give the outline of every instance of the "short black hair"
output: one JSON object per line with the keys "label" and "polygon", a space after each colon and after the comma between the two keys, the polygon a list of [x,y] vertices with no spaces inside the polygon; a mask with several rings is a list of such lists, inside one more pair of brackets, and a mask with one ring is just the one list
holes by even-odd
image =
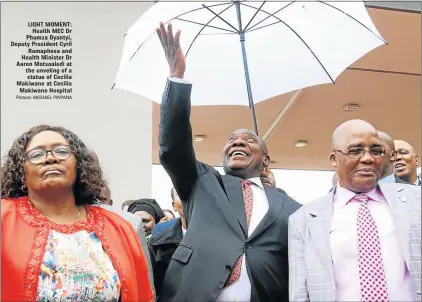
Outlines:
{"label": "short black hair", "polygon": [[158,203],[155,199],[147,198],[142,198],[144,199],[139,199],[134,201],[128,208],[128,212],[134,214],[139,211],[144,211],[150,214],[154,218],[155,222],[155,223],[159,223],[160,220],[165,217],[163,210],[161,208]]}

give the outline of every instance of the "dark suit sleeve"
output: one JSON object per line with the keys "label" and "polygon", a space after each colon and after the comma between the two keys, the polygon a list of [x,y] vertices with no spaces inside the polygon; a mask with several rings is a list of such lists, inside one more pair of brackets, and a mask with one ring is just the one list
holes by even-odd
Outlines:
{"label": "dark suit sleeve", "polygon": [[192,187],[198,178],[197,163],[192,143],[192,132],[190,120],[191,103],[190,98],[192,85],[179,83],[168,80],[160,108],[159,145],[160,149],[159,154],[160,162],[170,177],[175,188],[182,200],[188,200]]}
{"label": "dark suit sleeve", "polygon": [[[149,256],[151,263],[153,275],[153,282],[155,290],[157,300],[160,294],[160,286],[157,287],[157,282],[159,279],[159,277],[157,275],[156,264],[155,260],[156,256],[156,252],[154,248],[154,247],[149,244],[148,245]],[[153,240],[152,238],[151,240]]]}

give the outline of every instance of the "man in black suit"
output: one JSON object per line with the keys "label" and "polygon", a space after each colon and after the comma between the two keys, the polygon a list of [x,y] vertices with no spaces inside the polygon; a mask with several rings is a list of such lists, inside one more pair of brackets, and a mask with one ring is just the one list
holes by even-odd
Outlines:
{"label": "man in black suit", "polygon": [[160,161],[170,177],[183,203],[184,210],[188,231],[173,255],[163,282],[162,292],[159,301],[248,301],[276,302],[288,301],[288,276],[287,229],[288,217],[301,206],[296,201],[272,188],[261,184],[260,175],[264,167],[268,167],[270,159],[266,145],[258,136],[248,130],[237,130],[229,138],[223,149],[223,165],[226,175],[222,176],[212,167],[196,160],[195,154],[192,144],[192,131],[189,119],[191,107],[190,102],[191,85],[183,80],[186,64],[179,42],[180,30],[174,36],[170,24],[167,31],[162,23],[157,30],[170,68],[170,78],[167,83],[161,105],[159,133]]}

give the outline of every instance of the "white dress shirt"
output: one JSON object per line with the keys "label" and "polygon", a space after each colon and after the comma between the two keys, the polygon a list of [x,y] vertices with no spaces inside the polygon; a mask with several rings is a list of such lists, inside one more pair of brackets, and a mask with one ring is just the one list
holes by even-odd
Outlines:
{"label": "white dress shirt", "polygon": [[[336,289],[336,301],[361,301],[358,256],[357,233],[357,213],[360,206],[359,202],[349,202],[356,194],[344,188],[337,184],[334,195],[334,209],[330,233],[330,242]],[[388,291],[389,301],[416,301],[416,298],[412,283],[396,233],[395,223],[391,211],[387,202],[378,188],[366,193],[372,200],[368,202],[368,208],[377,226],[380,239],[380,243],[386,282]]]}
{"label": "white dress shirt", "polygon": [[[251,285],[249,277],[247,273],[246,262],[245,254],[243,258],[240,276],[238,280],[234,282],[230,285],[223,289],[218,298],[216,302],[221,302],[238,301],[245,302],[250,301],[251,297]],[[248,237],[250,236],[259,224],[264,217],[268,210],[269,206],[267,197],[262,183],[259,177],[248,179],[254,183],[251,186],[253,197],[253,206],[251,218],[249,227],[248,232]]]}

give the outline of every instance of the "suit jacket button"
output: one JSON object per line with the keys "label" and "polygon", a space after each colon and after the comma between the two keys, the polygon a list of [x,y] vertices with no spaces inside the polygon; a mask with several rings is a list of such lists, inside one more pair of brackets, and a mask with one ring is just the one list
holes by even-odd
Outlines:
{"label": "suit jacket button", "polygon": [[225,268],[227,271],[231,271],[232,269],[230,265],[226,265]]}
{"label": "suit jacket button", "polygon": [[248,249],[251,249],[253,247],[248,243],[244,246]]}

